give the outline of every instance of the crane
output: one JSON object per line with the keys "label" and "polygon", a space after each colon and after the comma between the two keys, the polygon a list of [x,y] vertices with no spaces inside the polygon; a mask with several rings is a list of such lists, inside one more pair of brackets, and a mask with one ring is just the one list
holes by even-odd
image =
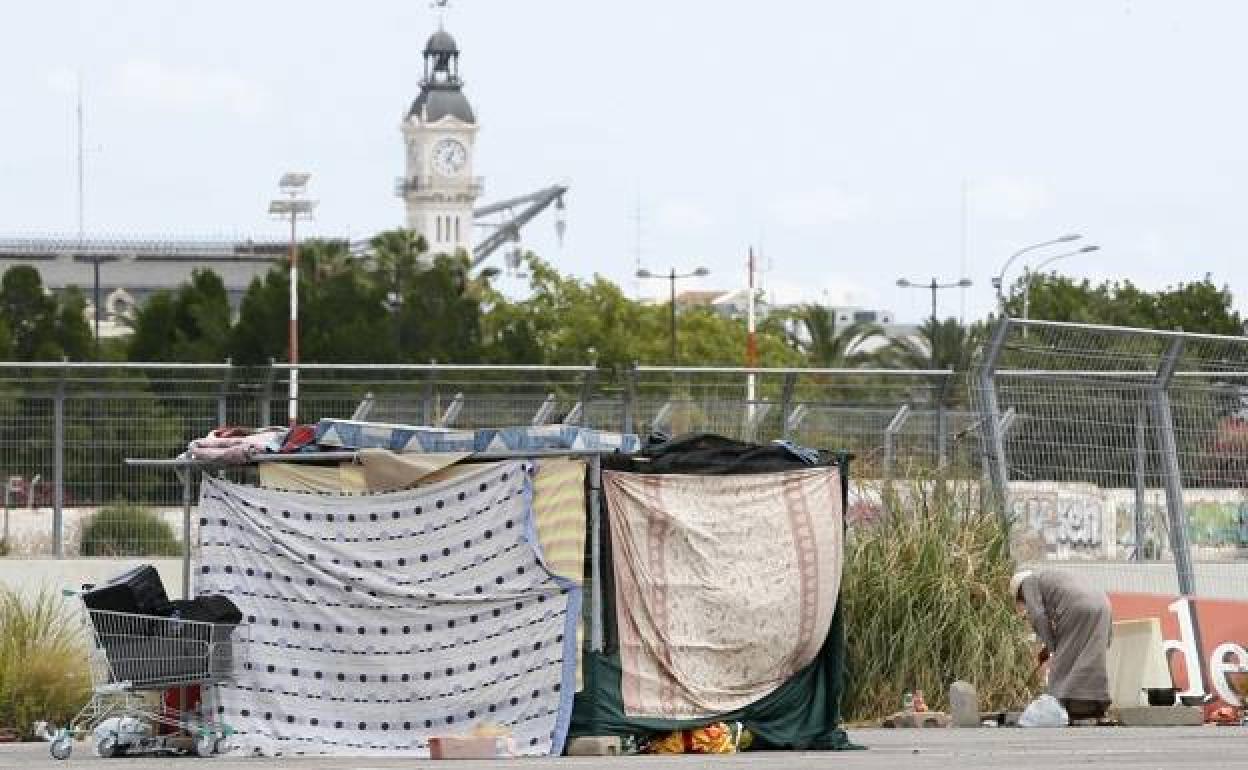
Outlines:
{"label": "crane", "polygon": [[[508,242],[518,242],[520,229],[553,204],[556,212],[555,231],[561,244],[566,228],[564,196],[569,188],[561,183],[534,192],[483,206],[474,210],[474,217],[480,219],[498,214],[504,215],[503,221],[496,223],[484,223],[480,225],[494,229],[473,248],[472,267],[478,267],[492,254]],[[518,266],[518,255],[508,255],[507,263],[512,270]]]}

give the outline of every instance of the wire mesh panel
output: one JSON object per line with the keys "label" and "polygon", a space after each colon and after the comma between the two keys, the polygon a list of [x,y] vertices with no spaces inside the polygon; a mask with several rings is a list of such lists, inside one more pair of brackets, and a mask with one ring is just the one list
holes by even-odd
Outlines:
{"label": "wire mesh panel", "polygon": [[[637,367],[631,389],[631,406],[638,432],[656,429],[671,435],[689,431],[710,432],[759,442],[785,438],[806,446],[853,451],[858,477],[884,476],[890,472],[912,472],[948,468],[960,423],[954,416],[966,413],[966,392],[947,371],[693,368]],[[749,382],[753,375],[753,400]]]}
{"label": "wire mesh panel", "polygon": [[1015,526],[1017,555],[1021,559],[1157,560],[1178,558],[1180,575],[1184,559],[1216,561],[1243,558],[1248,540],[1248,443],[1240,439],[1248,412],[1248,339],[1046,322],[1007,320],[1003,322],[978,371],[984,388],[976,391],[983,414],[995,420],[996,430],[987,433],[987,453],[1002,480],[1008,478],[1007,507]]}

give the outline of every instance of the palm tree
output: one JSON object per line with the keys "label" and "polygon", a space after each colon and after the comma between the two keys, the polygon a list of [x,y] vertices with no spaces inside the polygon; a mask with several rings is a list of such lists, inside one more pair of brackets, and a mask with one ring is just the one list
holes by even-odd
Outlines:
{"label": "palm tree", "polygon": [[894,337],[884,355],[890,364],[898,368],[919,369],[951,369],[958,373],[970,370],[980,346],[986,337],[989,329],[982,321],[966,327],[953,317],[943,321],[926,320],[920,328],[918,335]]}
{"label": "palm tree", "polygon": [[785,332],[791,345],[805,356],[811,365],[826,368],[858,368],[875,359],[875,354],[866,349],[870,341],[887,339],[883,328],[875,324],[857,322],[844,327],[838,327],[833,309],[813,303],[799,306],[788,314],[785,320]]}

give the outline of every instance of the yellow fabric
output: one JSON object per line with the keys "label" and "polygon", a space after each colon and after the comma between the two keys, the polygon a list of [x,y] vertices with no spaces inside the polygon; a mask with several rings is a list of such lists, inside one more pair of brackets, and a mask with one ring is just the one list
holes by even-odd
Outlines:
{"label": "yellow fabric", "polygon": [[540,461],[535,479],[533,506],[538,539],[547,565],[555,574],[578,583],[582,582],[586,529],[586,504],[584,491],[585,463],[579,460],[563,458],[553,458]]}
{"label": "yellow fabric", "polygon": [[[554,573],[579,584],[583,583],[585,540],[586,532],[586,503],[584,484],[586,466],[583,461],[569,458],[541,459],[534,480],[533,508],[539,544],[548,568]],[[580,658],[585,636],[583,611],[577,621],[577,643],[578,657],[576,689],[580,691],[583,686]]]}
{"label": "yellow fabric", "polygon": [[337,466],[316,466],[296,463],[267,462],[258,464],[260,486],[269,489],[296,492],[306,492],[322,494],[363,494],[368,492],[369,488],[359,467],[349,463],[343,463]]}
{"label": "yellow fabric", "polygon": [[647,749],[649,753],[664,754],[676,754],[685,753],[710,754],[735,753],[738,749],[738,738],[741,732],[740,725],[730,726],[723,723],[715,723],[704,727],[672,732],[649,743]]}

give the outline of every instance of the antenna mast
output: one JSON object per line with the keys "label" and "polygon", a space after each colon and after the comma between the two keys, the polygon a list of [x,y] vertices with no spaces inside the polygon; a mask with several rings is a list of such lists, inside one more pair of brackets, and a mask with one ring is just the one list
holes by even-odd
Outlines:
{"label": "antenna mast", "polygon": [[76,124],[77,128],[77,223],[78,249],[82,250],[85,237],[84,202],[84,121],[83,98],[83,82],[81,69],[78,73],[77,84]]}

